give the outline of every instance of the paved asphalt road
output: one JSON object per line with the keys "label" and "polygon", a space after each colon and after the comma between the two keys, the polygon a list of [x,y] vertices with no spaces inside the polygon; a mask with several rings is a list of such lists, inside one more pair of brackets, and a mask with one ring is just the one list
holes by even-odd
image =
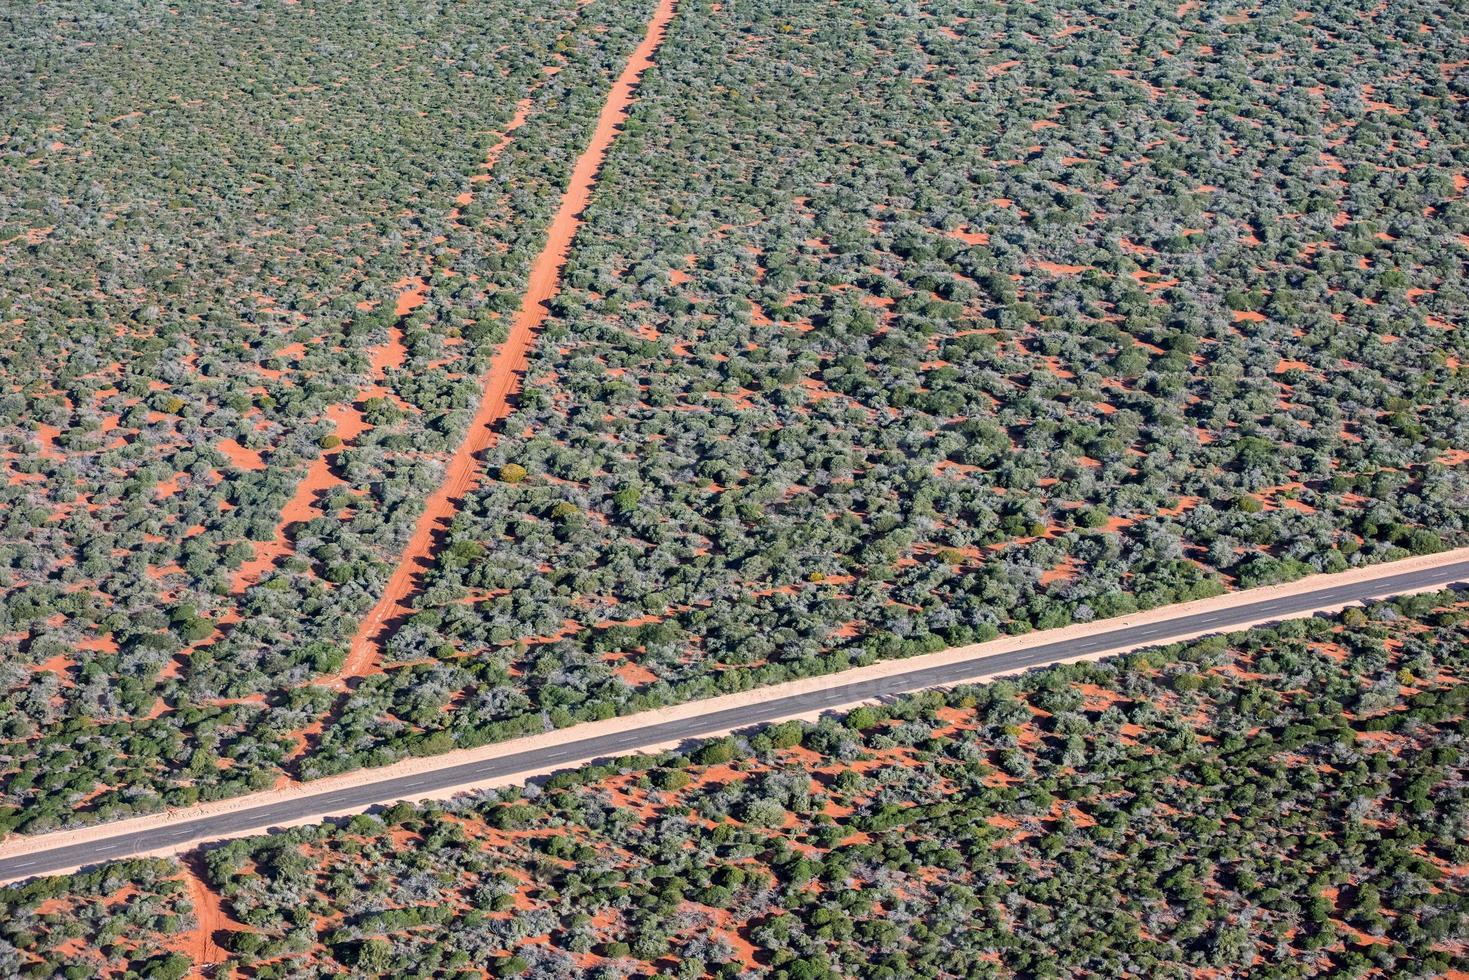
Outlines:
{"label": "paved asphalt road", "polygon": [[0,860],[0,881],[9,881],[114,860],[194,841],[204,842],[244,830],[269,827],[317,815],[392,803],[396,799],[488,779],[536,771],[590,757],[615,757],[649,746],[735,730],[778,719],[890,695],[953,684],[985,674],[1021,670],[1123,646],[1141,646],[1193,631],[1220,631],[1253,621],[1290,617],[1353,601],[1469,581],[1469,561],[1449,565],[1273,599],[1227,610],[1174,618],[1137,626],[1100,631],[1087,636],[969,660],[718,711],[605,737],[573,739],[559,746],[530,750],[493,759],[377,782],[182,822],[177,824]]}

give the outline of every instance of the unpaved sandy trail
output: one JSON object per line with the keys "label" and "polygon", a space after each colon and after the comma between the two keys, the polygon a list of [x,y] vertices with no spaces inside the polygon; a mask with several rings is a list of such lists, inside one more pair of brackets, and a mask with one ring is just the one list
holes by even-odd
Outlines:
{"label": "unpaved sandy trail", "polygon": [[528,95],[520,101],[511,120],[506,126],[499,141],[487,151],[481,173],[470,177],[471,184],[489,181],[491,177],[491,171],[504,151],[508,147],[515,132],[525,123],[534,99]]}
{"label": "unpaved sandy trail", "polygon": [[220,897],[205,882],[202,854],[194,853],[184,858],[181,863],[191,902],[194,907],[197,924],[183,952],[193,960],[194,968],[192,976],[204,976],[206,967],[225,962],[227,954],[214,939],[216,933],[224,931],[238,931],[246,927],[234,920],[224,911]]}
{"label": "unpaved sandy trail", "polygon": [[637,83],[652,63],[676,8],[676,0],[659,0],[645,36],[610,89],[589,143],[576,162],[557,211],[549,227],[545,245],[531,266],[528,284],[508,336],[481,381],[482,397],[464,438],[449,461],[441,484],[426,501],[424,510],[380,598],[358,628],[340,673],[323,681],[339,683],[372,672],[395,625],[411,612],[411,601],[432,562],[438,539],[477,482],[480,474],[480,456],[496,439],[495,425],[509,414],[509,397],[527,368],[529,347],[548,312],[546,304],[557,292],[563,267],[609,149],[634,100]]}

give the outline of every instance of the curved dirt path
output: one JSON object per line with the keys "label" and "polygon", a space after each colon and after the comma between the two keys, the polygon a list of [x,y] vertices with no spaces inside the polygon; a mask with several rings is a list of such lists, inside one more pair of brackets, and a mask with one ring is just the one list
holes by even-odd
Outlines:
{"label": "curved dirt path", "polygon": [[547,315],[547,302],[556,294],[571,245],[609,149],[634,102],[636,85],[652,63],[676,8],[676,0],[660,0],[644,36],[611,88],[587,148],[578,157],[543,247],[531,266],[527,288],[506,340],[481,381],[482,397],[464,438],[449,461],[442,483],[426,501],[424,510],[380,598],[358,628],[341,672],[321,680],[337,684],[372,673],[393,630],[412,610],[412,599],[431,565],[440,540],[468,493],[476,486],[480,473],[480,456],[497,438],[495,426],[509,414],[509,398],[527,369],[529,348]]}

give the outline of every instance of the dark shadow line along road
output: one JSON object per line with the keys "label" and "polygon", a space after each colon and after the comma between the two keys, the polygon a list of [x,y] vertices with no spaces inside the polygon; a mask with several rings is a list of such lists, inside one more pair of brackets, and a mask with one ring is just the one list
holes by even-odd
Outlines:
{"label": "dark shadow line along road", "polygon": [[279,825],[315,816],[356,810],[470,783],[543,770],[584,759],[613,757],[651,746],[741,729],[762,723],[890,695],[949,685],[987,674],[1018,671],[1121,647],[1138,647],[1196,631],[1217,632],[1254,621],[1285,618],[1333,606],[1469,580],[1469,561],[1413,571],[1368,581],[1275,598],[1232,609],[1181,616],[1132,627],[1113,628],[1084,636],[972,659],[716,711],[607,736],[573,739],[559,746],[545,747],[419,774],[413,774],[216,815],[0,860],[0,882],[30,877]]}

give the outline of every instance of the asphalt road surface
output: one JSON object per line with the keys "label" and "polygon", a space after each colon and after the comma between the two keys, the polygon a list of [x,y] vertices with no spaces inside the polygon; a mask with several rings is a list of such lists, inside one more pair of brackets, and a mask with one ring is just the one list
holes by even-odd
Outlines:
{"label": "asphalt road surface", "polygon": [[0,859],[0,881],[11,881],[120,859],[193,842],[202,842],[322,815],[392,803],[396,800],[479,781],[541,771],[561,763],[625,755],[644,747],[729,732],[774,720],[882,697],[959,683],[982,675],[1022,670],[1121,647],[1139,647],[1190,632],[1217,632],[1255,621],[1293,617],[1342,604],[1469,581],[1469,560],[1450,565],[1385,576],[1379,579],[1276,598],[1226,610],[1177,617],[1137,626],[1104,630],[1085,636],[900,674],[717,711],[608,736],[577,739],[571,728],[566,743],[423,773],[402,776],[338,790],[181,822],[176,824]]}

